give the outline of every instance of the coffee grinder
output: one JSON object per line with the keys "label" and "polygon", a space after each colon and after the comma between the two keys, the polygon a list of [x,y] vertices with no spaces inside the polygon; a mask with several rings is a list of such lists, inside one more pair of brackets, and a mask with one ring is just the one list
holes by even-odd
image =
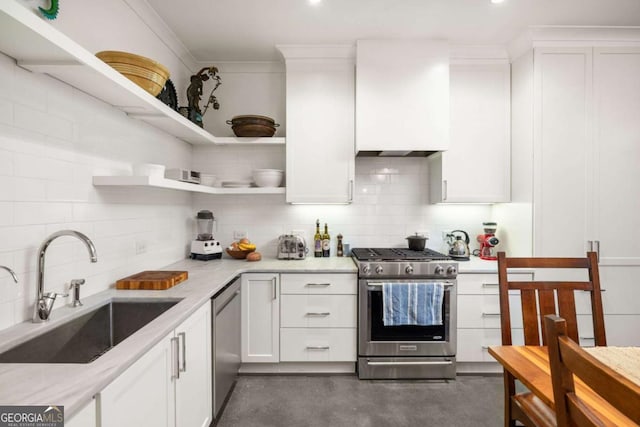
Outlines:
{"label": "coffee grinder", "polygon": [[496,246],[499,242],[499,239],[495,237],[495,233],[497,228],[497,223],[493,222],[483,222],[484,234],[477,235],[477,240],[480,244],[479,255],[480,258],[486,260],[497,260],[497,258],[492,252],[492,248]]}
{"label": "coffee grinder", "polygon": [[197,212],[197,228],[198,234],[196,240],[192,241],[190,259],[204,260],[221,259],[222,255],[222,248],[219,242],[214,239],[212,234],[214,217],[211,211],[205,210]]}

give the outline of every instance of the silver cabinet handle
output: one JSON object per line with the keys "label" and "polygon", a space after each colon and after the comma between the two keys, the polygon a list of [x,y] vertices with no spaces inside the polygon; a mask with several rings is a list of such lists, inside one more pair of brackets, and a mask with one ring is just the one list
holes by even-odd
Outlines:
{"label": "silver cabinet handle", "polygon": [[593,242],[592,240],[588,240],[587,242],[588,246],[588,251],[591,252],[593,251]]}
{"label": "silver cabinet handle", "polygon": [[178,339],[182,338],[181,341],[182,345],[181,346],[182,354],[181,361],[179,369],[179,372],[186,372],[186,332],[181,332],[179,333],[178,334]]}
{"label": "silver cabinet handle", "polygon": [[330,314],[330,312],[307,312],[306,315],[309,316],[329,316]]}
{"label": "silver cabinet handle", "polygon": [[482,287],[484,288],[493,287],[498,287],[499,285],[499,283],[482,283]]}
{"label": "silver cabinet handle", "polygon": [[489,348],[490,347],[486,345],[483,345],[480,347],[484,350],[488,350]]}
{"label": "silver cabinet handle", "polygon": [[397,365],[395,366],[410,365],[451,365],[454,363],[451,361],[445,361],[441,362],[431,361],[427,361],[405,362],[375,362],[367,361],[367,364],[373,366],[392,366]]}
{"label": "silver cabinet handle", "polygon": [[500,316],[500,313],[498,312],[482,312],[482,317],[496,316]]}
{"label": "silver cabinet handle", "polygon": [[270,280],[272,281],[273,293],[273,300],[276,300],[277,298],[277,288],[276,277],[274,277]]}
{"label": "silver cabinet handle", "polygon": [[595,240],[594,242],[595,244],[595,248],[597,260],[599,263],[600,255],[600,242],[599,240]]}
{"label": "silver cabinet handle", "polygon": [[579,339],[588,340],[595,340],[595,337],[593,336],[579,336]]}
{"label": "silver cabinet handle", "polygon": [[443,201],[446,200],[447,200],[447,195],[448,187],[447,180],[443,180],[442,183],[442,197]]}
{"label": "silver cabinet handle", "polygon": [[330,348],[330,346],[306,346],[306,349],[311,350],[329,350]]}
{"label": "silver cabinet handle", "polygon": [[349,187],[348,191],[349,193],[348,197],[348,201],[351,202],[353,201],[354,187],[354,180],[350,180],[349,183]]}
{"label": "silver cabinet handle", "polygon": [[172,372],[171,379],[179,379],[180,374],[179,367],[179,355],[178,344],[179,338],[173,336],[170,341],[171,341],[171,350]]}
{"label": "silver cabinet handle", "polygon": [[332,285],[329,283],[307,283],[306,286],[320,286],[324,287]]}

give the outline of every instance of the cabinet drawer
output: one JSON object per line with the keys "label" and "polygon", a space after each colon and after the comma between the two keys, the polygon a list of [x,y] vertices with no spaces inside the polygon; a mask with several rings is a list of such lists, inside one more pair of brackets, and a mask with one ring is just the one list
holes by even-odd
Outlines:
{"label": "cabinet drawer", "polygon": [[[457,276],[457,294],[472,294],[476,295],[491,294],[499,294],[499,280],[497,274],[486,274],[462,273]],[[510,273],[508,276],[510,281],[525,281],[532,280],[533,275],[530,273]]]}
{"label": "cabinet drawer", "polygon": [[281,295],[281,327],[293,327],[302,328],[306,327],[319,328],[355,328],[357,325],[356,308],[357,300],[355,295]]}
{"label": "cabinet drawer", "polygon": [[[502,342],[500,329],[458,329],[457,342],[457,350],[456,359],[460,362],[479,362],[496,361],[488,352],[488,346],[499,346]],[[513,329],[513,345],[523,345],[523,334],[521,329]]]}
{"label": "cabinet drawer", "polygon": [[303,274],[281,274],[281,294],[348,294],[357,295],[357,275],[349,273],[342,274],[322,273],[315,274],[311,273]]}
{"label": "cabinet drawer", "polygon": [[[459,328],[495,328],[500,329],[501,324],[499,295],[458,295],[457,304],[458,302],[457,313],[458,313],[457,324]],[[520,295],[510,295],[509,300],[511,324],[512,328],[522,328],[522,313]]]}
{"label": "cabinet drawer", "polygon": [[280,362],[287,362],[313,361],[328,362],[338,361],[345,362],[356,362],[356,346],[357,336],[355,328],[342,328],[338,329],[334,328],[281,328],[281,337]]}

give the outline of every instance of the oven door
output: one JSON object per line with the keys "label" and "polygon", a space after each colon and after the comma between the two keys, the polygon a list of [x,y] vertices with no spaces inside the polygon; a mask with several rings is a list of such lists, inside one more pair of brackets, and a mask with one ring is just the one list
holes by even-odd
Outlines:
{"label": "oven door", "polygon": [[[383,326],[383,302],[382,281],[359,279],[359,356],[378,356],[393,357],[404,356],[411,357],[434,356],[456,356],[456,280],[438,280],[446,285],[443,301],[443,324],[432,326],[409,325],[395,326]],[[395,280],[399,283],[437,281],[433,279]],[[393,280],[385,280],[386,283],[393,283]]]}

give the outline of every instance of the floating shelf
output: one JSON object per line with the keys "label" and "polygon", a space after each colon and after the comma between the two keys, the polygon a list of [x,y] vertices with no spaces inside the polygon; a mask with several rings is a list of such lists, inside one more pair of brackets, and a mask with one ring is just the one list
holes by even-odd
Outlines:
{"label": "floating shelf", "polygon": [[93,176],[93,186],[113,186],[117,187],[121,186],[148,187],[160,188],[211,194],[285,194],[285,187],[272,188],[260,187],[236,188],[221,188],[183,182],[164,178],[144,176]]}
{"label": "floating shelf", "polygon": [[262,143],[284,144],[284,138],[218,138],[196,125],[145,91],[28,9],[14,0],[3,0],[0,4],[0,51],[16,60],[18,65],[33,72],[46,73],[125,112],[129,115],[191,144],[245,144]]}

